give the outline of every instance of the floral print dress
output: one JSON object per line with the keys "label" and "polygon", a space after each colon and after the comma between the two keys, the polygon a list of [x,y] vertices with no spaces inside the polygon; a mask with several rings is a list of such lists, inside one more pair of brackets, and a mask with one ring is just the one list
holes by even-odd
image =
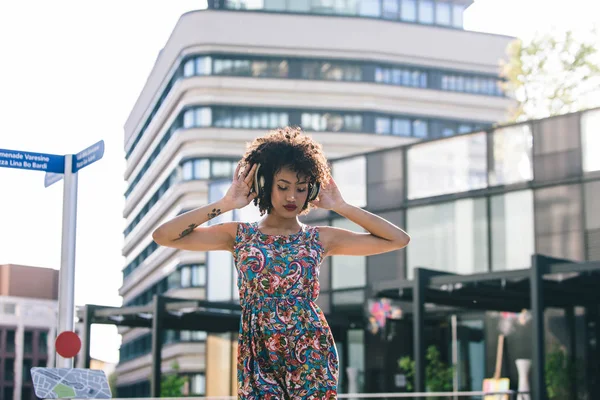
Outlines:
{"label": "floral print dress", "polygon": [[337,399],[338,358],[332,334],[323,313],[315,303],[319,293],[318,274],[324,250],[319,238],[319,228],[303,225],[298,233],[291,235],[268,235],[261,233],[256,223],[239,223],[234,249],[234,257],[238,274],[238,284],[242,314],[238,344],[238,398],[252,400],[264,399],[268,400]]}

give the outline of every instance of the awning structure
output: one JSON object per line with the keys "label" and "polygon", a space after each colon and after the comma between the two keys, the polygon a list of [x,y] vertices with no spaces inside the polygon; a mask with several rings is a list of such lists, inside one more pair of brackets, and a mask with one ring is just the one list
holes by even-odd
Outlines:
{"label": "awning structure", "polygon": [[152,366],[151,393],[152,397],[160,397],[162,351],[164,331],[168,329],[175,330],[188,330],[205,331],[209,333],[217,333],[234,332],[238,330],[241,316],[241,307],[237,304],[229,302],[214,302],[203,300],[192,300],[155,295],[152,303],[144,306],[114,307],[91,305],[86,305],[81,319],[84,325],[84,331],[82,337],[84,362],[85,368],[89,368],[90,362],[90,337],[92,324],[107,324],[134,328],[139,327],[152,329]]}
{"label": "awning structure", "polygon": [[461,275],[421,268],[414,269],[414,279],[379,283],[372,288],[375,297],[412,302],[415,373],[415,391],[425,391],[425,366],[424,319],[426,303],[479,310],[520,312],[524,309],[530,309],[532,318],[532,328],[533,370],[531,391],[535,400],[547,400],[544,369],[536,367],[545,365],[544,348],[544,310],[549,307],[563,308],[571,311],[575,306],[596,307],[600,304],[600,261],[580,263],[533,254],[530,268],[518,270],[493,272],[468,275]]}
{"label": "awning structure", "polygon": [[[105,324],[135,328],[152,328],[152,364],[151,397],[160,397],[161,370],[163,337],[165,330],[181,330],[204,331],[208,333],[217,333],[238,332],[242,310],[238,303],[175,298],[162,295],[154,295],[152,303],[144,306],[114,307],[93,305],[87,304],[79,317],[84,326],[84,331],[82,335],[82,352],[85,368],[89,368],[90,362],[90,337],[92,324]],[[348,327],[357,322],[343,315],[327,315],[328,324],[332,327]]]}

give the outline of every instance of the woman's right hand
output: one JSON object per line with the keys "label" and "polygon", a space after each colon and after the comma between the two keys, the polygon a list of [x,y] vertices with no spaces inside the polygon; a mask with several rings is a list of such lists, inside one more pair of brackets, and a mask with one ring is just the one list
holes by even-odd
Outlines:
{"label": "woman's right hand", "polygon": [[232,183],[225,195],[224,198],[233,208],[238,209],[242,208],[249,204],[257,195],[255,191],[251,192],[251,189],[257,165],[255,164],[249,169],[247,168],[240,173],[241,166],[241,162],[239,162],[234,174]]}

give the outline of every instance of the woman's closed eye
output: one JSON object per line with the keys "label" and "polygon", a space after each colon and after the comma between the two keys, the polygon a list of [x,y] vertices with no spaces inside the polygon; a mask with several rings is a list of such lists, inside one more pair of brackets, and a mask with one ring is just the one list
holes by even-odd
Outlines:
{"label": "woman's closed eye", "polygon": [[[304,188],[297,188],[297,191],[300,193],[302,193],[306,191],[306,187],[302,187]],[[285,191],[289,188],[287,187],[283,187],[278,185],[278,189],[282,191]]]}

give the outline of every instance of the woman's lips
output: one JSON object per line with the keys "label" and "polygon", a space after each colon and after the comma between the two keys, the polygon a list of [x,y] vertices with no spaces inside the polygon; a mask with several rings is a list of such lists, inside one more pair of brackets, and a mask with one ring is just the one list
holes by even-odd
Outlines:
{"label": "woman's lips", "polygon": [[298,207],[295,205],[285,205],[284,208],[288,209],[286,210],[292,211],[296,209]]}

